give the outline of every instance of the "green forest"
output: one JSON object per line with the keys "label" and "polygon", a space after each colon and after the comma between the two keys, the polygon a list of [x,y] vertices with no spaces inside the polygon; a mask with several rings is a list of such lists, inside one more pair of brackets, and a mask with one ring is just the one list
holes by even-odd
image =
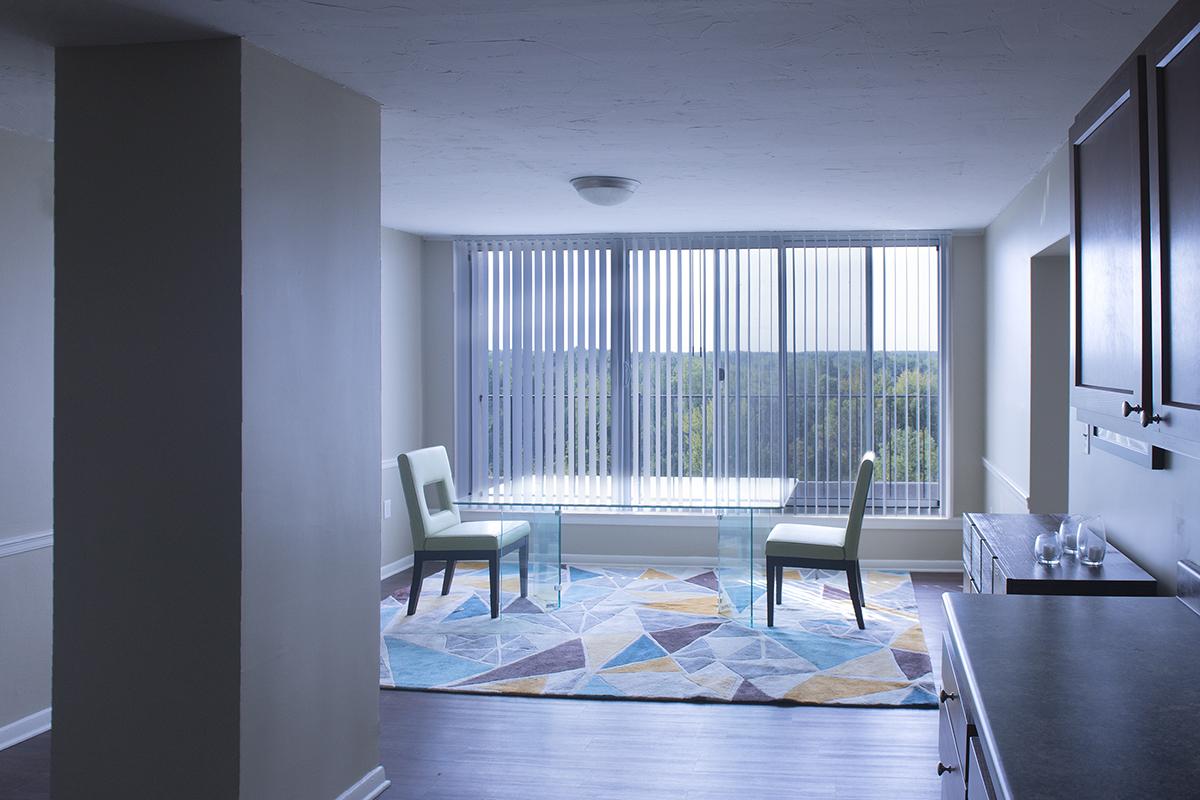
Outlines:
{"label": "green forest", "polygon": [[[683,353],[635,354],[628,365],[632,443],[629,464],[639,477],[779,477],[782,470],[810,491],[834,493],[834,484],[853,481],[862,452],[874,448],[879,458],[875,481],[905,486],[900,496],[922,483],[935,499],[939,472],[939,353],[926,350],[878,353],[833,351],[786,354],[781,365],[778,353],[746,353],[724,356],[719,363],[710,355]],[[575,401],[574,436],[560,437],[529,431],[518,446],[537,448],[539,464],[552,460],[554,448],[560,445],[568,473],[573,454],[589,465],[593,456],[604,459],[606,474],[613,474],[614,441],[611,362],[600,354],[580,350],[564,355],[562,365],[534,360],[532,374],[523,377],[524,391],[513,391],[514,366],[501,362],[488,368],[487,432],[492,475],[503,474],[505,467],[494,464],[497,453],[508,457],[505,425],[495,432],[497,389],[501,408],[511,414],[514,396],[524,403],[523,416],[566,429],[569,417],[565,401],[570,387]],[[582,398],[606,398],[605,452],[600,454],[599,415]],[[554,387],[554,374],[575,375],[575,386]]]}

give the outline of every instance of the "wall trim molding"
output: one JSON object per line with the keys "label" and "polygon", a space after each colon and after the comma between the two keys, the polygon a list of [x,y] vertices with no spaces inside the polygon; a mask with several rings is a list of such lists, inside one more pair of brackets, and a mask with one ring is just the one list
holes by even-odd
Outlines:
{"label": "wall trim molding", "polygon": [[398,469],[398,457],[391,458],[384,458],[381,462],[381,469],[385,471],[391,469]]}
{"label": "wall trim molding", "polygon": [[51,728],[52,709],[49,707],[6,725],[0,726],[0,751],[8,748],[47,731]]}
{"label": "wall trim molding", "polygon": [[1029,510],[1030,496],[1029,492],[1021,487],[1011,477],[992,462],[986,457],[982,457],[982,464],[987,472],[994,476],[1010,493],[1018,499],[1027,511]]}
{"label": "wall trim molding", "polygon": [[413,555],[409,555],[403,558],[381,566],[381,581],[398,574],[400,572],[413,566],[414,559]]}
{"label": "wall trim molding", "polygon": [[337,797],[336,800],[373,800],[381,795],[392,784],[386,777],[383,766],[377,766],[366,774],[353,785]]}
{"label": "wall trim molding", "polygon": [[922,560],[892,559],[861,559],[860,566],[867,569],[896,569],[911,572],[947,572],[962,573],[962,560]]}
{"label": "wall trim molding", "polygon": [[53,529],[31,533],[0,538],[0,558],[19,554],[53,546]]}

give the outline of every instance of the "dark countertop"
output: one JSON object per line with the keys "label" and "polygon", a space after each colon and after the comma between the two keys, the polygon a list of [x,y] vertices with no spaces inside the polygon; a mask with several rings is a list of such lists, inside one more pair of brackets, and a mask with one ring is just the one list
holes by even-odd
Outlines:
{"label": "dark countertop", "polygon": [[1186,798],[1200,795],[1200,617],[1174,597],[1003,596],[945,594],[950,636],[962,662],[965,682],[998,797],[1076,800],[1080,798]]}

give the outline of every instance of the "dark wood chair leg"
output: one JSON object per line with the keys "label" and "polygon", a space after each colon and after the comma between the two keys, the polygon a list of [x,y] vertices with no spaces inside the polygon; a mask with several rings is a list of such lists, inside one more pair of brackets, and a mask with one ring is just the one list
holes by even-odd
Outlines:
{"label": "dark wood chair leg", "polygon": [[865,629],[862,612],[861,594],[857,578],[857,563],[853,562],[847,565],[847,583],[859,629]]}
{"label": "dark wood chair leg", "polygon": [[498,618],[500,611],[500,570],[499,551],[489,556],[489,581],[491,613],[491,618]]}
{"label": "dark wood chair leg", "polygon": [[411,616],[416,612],[423,580],[424,558],[423,553],[418,552],[414,554],[414,561],[412,569],[412,575],[410,587],[407,615]]}
{"label": "dark wood chair leg", "polygon": [[856,573],[859,590],[860,603],[863,608],[867,607],[865,595],[865,588],[860,564],[856,560],[855,565],[855,573]]}
{"label": "dark wood chair leg", "polygon": [[456,564],[456,560],[450,559],[445,563],[443,582],[441,594],[445,597],[449,593],[454,575]]}
{"label": "dark wood chair leg", "polygon": [[775,580],[776,602],[777,605],[782,605],[783,599],[783,566],[777,566],[776,569]]}
{"label": "dark wood chair leg", "polygon": [[766,572],[767,576],[767,593],[768,597],[767,622],[767,627],[773,627],[774,623],[774,613],[776,593],[777,577],[777,567],[772,559],[768,559]]}
{"label": "dark wood chair leg", "polygon": [[528,577],[529,555],[529,541],[527,537],[519,549],[520,596],[524,598],[528,596]]}

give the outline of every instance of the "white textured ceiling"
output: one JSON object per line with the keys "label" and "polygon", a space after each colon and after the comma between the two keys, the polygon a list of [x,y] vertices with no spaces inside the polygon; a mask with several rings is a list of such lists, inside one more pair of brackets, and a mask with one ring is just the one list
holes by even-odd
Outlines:
{"label": "white textured ceiling", "polygon": [[[1063,141],[1074,114],[1169,7],[1172,0],[842,0],[608,1],[550,0],[44,0],[7,2],[0,24],[45,43],[95,43],[222,33],[239,36],[380,101],[383,107],[383,224],[424,234],[903,228],[977,229],[988,224]],[[49,83],[27,52],[16,68],[0,68],[0,126],[37,129],[37,89]],[[575,196],[567,180],[583,173],[636,177],[643,185],[631,202],[616,208],[593,207]],[[19,95],[25,120],[5,120]]]}

